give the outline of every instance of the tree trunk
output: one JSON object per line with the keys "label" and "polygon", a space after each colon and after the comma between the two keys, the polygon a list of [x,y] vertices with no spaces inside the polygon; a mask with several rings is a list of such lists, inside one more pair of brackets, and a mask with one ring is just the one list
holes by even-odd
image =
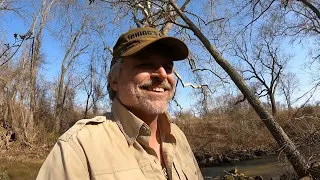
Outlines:
{"label": "tree trunk", "polygon": [[277,113],[277,108],[275,99],[274,94],[274,92],[269,94],[271,104],[272,114],[274,117]]}
{"label": "tree trunk", "polygon": [[55,132],[60,133],[61,120],[62,116],[61,117],[63,110],[64,105],[63,92],[65,91],[64,84],[65,70],[63,66],[61,68],[61,72],[58,84],[56,96],[55,109],[55,128],[54,126]]}
{"label": "tree trunk", "polygon": [[84,119],[87,119],[88,118],[89,104],[89,99],[90,101],[91,94],[88,94],[87,97],[86,102],[86,106],[84,114]]}
{"label": "tree trunk", "polygon": [[202,33],[194,24],[190,19],[185,16],[185,15],[173,1],[174,0],[169,0],[169,2],[185,23],[189,26],[188,28],[196,35],[216,61],[228,74],[233,81],[244,95],[248,101],[255,110],[277,142],[279,146],[283,149],[288,159],[299,177],[303,177],[308,176],[308,171],[307,173],[308,166],[305,160],[299,152],[296,147],[280,126],[274,118],[263,106],[261,102],[255,94],[251,92],[246,83],[236,70],[232,67],[230,63],[224,59],[221,55],[209,41]]}

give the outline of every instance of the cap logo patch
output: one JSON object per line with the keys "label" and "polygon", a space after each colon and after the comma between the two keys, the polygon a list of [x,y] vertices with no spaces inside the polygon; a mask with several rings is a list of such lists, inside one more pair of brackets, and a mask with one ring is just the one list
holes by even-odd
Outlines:
{"label": "cap logo patch", "polygon": [[152,35],[155,36],[160,37],[163,35],[159,32],[153,31],[148,30],[150,31],[142,31],[127,35],[127,39],[130,40],[143,36],[151,35],[152,37]]}

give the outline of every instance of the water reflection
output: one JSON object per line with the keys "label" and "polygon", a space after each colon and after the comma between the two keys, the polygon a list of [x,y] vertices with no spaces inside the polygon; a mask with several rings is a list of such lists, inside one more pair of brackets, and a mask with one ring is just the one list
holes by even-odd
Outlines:
{"label": "water reflection", "polygon": [[285,166],[287,166],[283,163],[279,162],[278,157],[279,156],[271,155],[267,155],[269,156],[265,156],[258,159],[243,161],[230,164],[226,164],[219,166],[201,168],[202,173],[205,178],[206,179],[210,179],[214,178],[218,176],[223,177],[225,171],[236,168],[242,173],[248,176],[256,176],[260,175],[264,177],[262,178],[269,179],[272,177],[275,179],[280,179],[280,175],[281,169]]}

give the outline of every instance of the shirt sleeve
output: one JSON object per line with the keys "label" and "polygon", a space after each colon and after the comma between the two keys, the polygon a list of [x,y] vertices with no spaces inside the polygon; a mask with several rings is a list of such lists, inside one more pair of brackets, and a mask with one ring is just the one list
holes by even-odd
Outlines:
{"label": "shirt sleeve", "polygon": [[58,180],[56,179],[63,180],[90,180],[88,171],[85,167],[83,163],[80,159],[73,147],[67,142],[59,140],[55,145],[51,151],[40,169],[40,170],[36,179],[37,180]]}

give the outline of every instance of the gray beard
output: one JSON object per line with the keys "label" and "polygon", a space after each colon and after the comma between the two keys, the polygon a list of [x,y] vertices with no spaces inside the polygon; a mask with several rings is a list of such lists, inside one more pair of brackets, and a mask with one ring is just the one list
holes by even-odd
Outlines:
{"label": "gray beard", "polygon": [[135,101],[137,107],[133,107],[148,114],[156,115],[165,113],[167,111],[169,102],[172,98],[172,94],[166,99],[160,99],[156,97],[145,94],[142,90],[135,86],[131,84],[132,85],[127,85],[124,87],[122,87],[123,92],[121,97],[127,100],[130,99]]}
{"label": "gray beard", "polygon": [[168,108],[168,101],[164,101],[164,100],[156,102],[149,101],[151,100],[149,99],[143,99],[145,100],[139,99],[138,104],[139,102],[139,105],[143,111],[148,114],[162,114],[166,112]]}

